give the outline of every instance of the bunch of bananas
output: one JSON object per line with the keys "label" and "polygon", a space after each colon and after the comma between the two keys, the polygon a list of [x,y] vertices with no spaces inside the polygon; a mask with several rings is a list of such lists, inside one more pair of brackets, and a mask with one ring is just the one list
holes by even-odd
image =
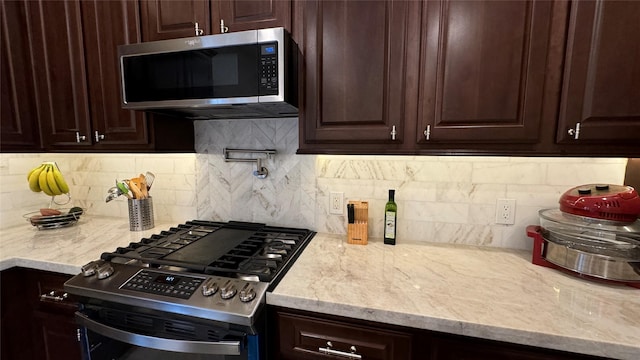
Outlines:
{"label": "bunch of bananas", "polygon": [[30,171],[27,176],[30,189],[35,192],[43,192],[49,196],[53,196],[65,194],[69,192],[69,188],[60,171],[54,162],[45,162]]}

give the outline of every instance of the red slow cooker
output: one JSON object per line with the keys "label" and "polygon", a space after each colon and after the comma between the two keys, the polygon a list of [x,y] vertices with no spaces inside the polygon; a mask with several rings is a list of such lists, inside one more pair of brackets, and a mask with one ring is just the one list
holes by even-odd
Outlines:
{"label": "red slow cooker", "polygon": [[527,226],[527,234],[534,239],[534,246],[532,260],[534,264],[556,269],[588,279],[628,285],[640,288],[640,206],[640,197],[633,187],[614,185],[589,184],[575,187],[567,191],[560,197],[560,209],[544,209],[539,211],[540,219],[540,226]]}

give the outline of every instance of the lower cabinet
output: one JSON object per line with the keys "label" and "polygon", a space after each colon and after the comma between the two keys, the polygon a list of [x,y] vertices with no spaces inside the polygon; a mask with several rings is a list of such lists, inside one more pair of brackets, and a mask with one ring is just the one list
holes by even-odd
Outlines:
{"label": "lower cabinet", "polygon": [[277,307],[269,307],[270,329],[269,334],[274,334],[274,338],[268,338],[270,359],[385,359],[408,360],[572,360],[602,359],[601,358],[553,350],[442,333],[329,315]]}
{"label": "lower cabinet", "polygon": [[411,333],[372,327],[308,316],[278,312],[277,316],[280,336],[278,354],[273,358],[282,359],[299,359],[356,358],[383,360],[400,359],[411,359],[413,338]]}
{"label": "lower cabinet", "polygon": [[81,359],[81,353],[80,344],[77,339],[77,327],[74,320],[74,313],[77,307],[76,303],[63,292],[63,284],[71,276],[57,273],[21,268],[11,268],[0,273],[2,313],[1,343],[3,359],[25,359],[72,360]]}

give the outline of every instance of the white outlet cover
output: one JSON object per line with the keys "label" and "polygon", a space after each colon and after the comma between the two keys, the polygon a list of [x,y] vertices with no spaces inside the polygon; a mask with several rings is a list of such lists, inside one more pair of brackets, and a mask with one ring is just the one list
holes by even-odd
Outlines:
{"label": "white outlet cover", "polygon": [[332,214],[339,215],[343,215],[344,213],[344,193],[342,192],[330,192],[329,201],[329,213]]}
{"label": "white outlet cover", "polygon": [[498,199],[496,205],[496,221],[495,219],[496,224],[512,225],[515,224],[516,199]]}

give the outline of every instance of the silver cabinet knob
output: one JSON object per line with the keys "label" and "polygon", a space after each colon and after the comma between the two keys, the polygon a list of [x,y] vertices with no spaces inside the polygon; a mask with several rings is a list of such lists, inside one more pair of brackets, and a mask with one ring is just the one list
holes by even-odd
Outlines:
{"label": "silver cabinet knob", "polygon": [[79,143],[80,143],[86,140],[86,136],[82,135],[81,136],[79,132],[74,133],[76,134],[76,142]]}
{"label": "silver cabinet knob", "polygon": [[575,129],[573,128],[568,129],[567,134],[573,137],[574,137],[575,141],[579,139],[580,131],[580,123],[576,123]]}
{"label": "silver cabinet knob", "polygon": [[95,140],[96,142],[100,142],[100,140],[104,140],[105,136],[104,134],[99,134],[99,132],[97,131],[95,131]]}
{"label": "silver cabinet knob", "polygon": [[200,36],[204,34],[204,29],[200,28],[198,22],[195,22],[195,36]]}
{"label": "silver cabinet knob", "polygon": [[393,124],[392,129],[390,133],[391,137],[392,140],[396,140],[397,131],[396,130],[396,126],[394,125]]}

